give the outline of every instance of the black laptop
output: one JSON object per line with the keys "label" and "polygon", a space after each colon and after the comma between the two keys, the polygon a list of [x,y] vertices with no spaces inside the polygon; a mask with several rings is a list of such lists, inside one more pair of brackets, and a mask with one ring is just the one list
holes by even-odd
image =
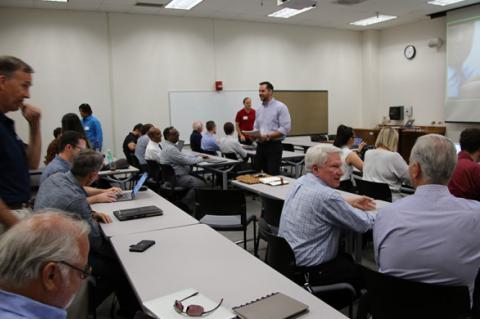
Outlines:
{"label": "black laptop", "polygon": [[135,208],[118,210],[113,212],[114,216],[120,221],[124,221],[134,219],[150,217],[163,215],[163,211],[159,208],[156,206],[153,205],[149,206],[137,207]]}

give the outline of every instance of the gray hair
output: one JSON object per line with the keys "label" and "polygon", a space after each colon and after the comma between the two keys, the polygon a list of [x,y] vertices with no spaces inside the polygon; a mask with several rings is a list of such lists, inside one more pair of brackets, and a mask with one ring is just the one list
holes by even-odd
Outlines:
{"label": "gray hair", "polygon": [[7,77],[11,77],[13,73],[19,70],[20,70],[26,73],[32,73],[34,72],[32,67],[20,59],[12,56],[0,56],[0,75],[3,75]]}
{"label": "gray hair", "polygon": [[444,136],[436,134],[428,134],[418,138],[411,152],[410,159],[410,164],[417,163],[420,165],[423,177],[431,184],[447,184],[455,168],[457,160],[456,150],[454,144],[451,140]]}
{"label": "gray hair", "polygon": [[196,131],[204,127],[203,126],[203,125],[201,121],[194,121],[192,124],[192,129]]}
{"label": "gray hair", "polygon": [[341,149],[329,144],[319,144],[309,148],[305,156],[305,168],[307,173],[312,171],[313,165],[319,166],[323,166],[327,160],[329,154],[341,153]]}
{"label": "gray hair", "polygon": [[100,153],[90,149],[81,150],[77,156],[75,156],[71,170],[72,174],[77,177],[84,177],[93,172],[98,172],[101,168],[103,164],[103,155]]}
{"label": "gray hair", "polygon": [[80,254],[78,243],[79,237],[88,236],[91,227],[85,222],[65,212],[50,209],[40,213],[36,213],[30,217],[22,220],[4,233],[0,239],[0,282],[14,288],[18,288],[39,277],[42,268],[47,262],[54,261],[60,261],[75,262]]}

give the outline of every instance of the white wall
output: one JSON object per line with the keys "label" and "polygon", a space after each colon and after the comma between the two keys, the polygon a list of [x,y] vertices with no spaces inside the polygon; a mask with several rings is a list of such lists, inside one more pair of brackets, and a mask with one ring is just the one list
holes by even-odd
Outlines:
{"label": "white wall", "polygon": [[[381,121],[382,117],[388,114],[388,106],[395,105],[413,106],[413,116],[417,125],[431,125],[432,121],[444,123],[444,107],[446,79],[446,51],[444,46],[439,49],[428,47],[428,40],[435,38],[446,39],[446,25],[445,18],[432,19],[384,30],[380,33],[379,56],[379,103],[377,107],[377,115],[375,122]],[[458,142],[460,131],[467,127],[478,127],[478,124],[455,124],[447,123],[447,136]],[[407,44],[414,44],[417,50],[417,56],[412,60],[407,60],[402,53]]]}
{"label": "white wall", "polygon": [[[107,22],[104,14],[76,12],[54,12],[38,10],[17,10],[1,9],[0,14],[0,53],[14,55],[23,59],[33,67],[35,71],[31,93],[31,99],[27,102],[40,107],[42,111],[42,142],[44,151],[53,137],[52,130],[59,125],[62,115],[69,112],[78,113],[78,105],[84,102],[90,103],[94,109],[95,115],[102,119],[103,128],[105,132],[105,144],[111,144],[111,123],[110,119],[111,107],[107,29]],[[28,141],[28,131],[26,122],[18,112],[11,115],[16,121],[17,131],[24,140]]]}
{"label": "white wall", "polygon": [[[44,110],[42,125],[44,149],[51,139],[51,131],[57,126],[62,115],[67,112],[77,112],[77,106],[83,102],[89,102],[102,123],[105,131],[105,149],[113,148],[119,156],[123,139],[136,122],[150,122],[161,127],[169,125],[168,92],[182,90],[212,90],[215,79],[224,81],[224,88],[232,90],[256,90],[260,81],[269,80],[279,89],[295,89],[328,90],[330,107],[329,124],[332,133],[341,122],[361,127],[362,85],[362,37],[360,32],[288,25],[158,16],[16,9],[1,9],[0,17],[0,53],[17,55],[36,68],[31,102]],[[26,139],[27,129],[19,115],[14,115],[20,135]]]}
{"label": "white wall", "polygon": [[[161,127],[169,125],[168,92],[183,90],[211,90],[215,80],[223,80],[225,90],[256,90],[258,82],[268,79],[279,89],[329,90],[329,132],[333,132],[341,122],[354,127],[372,127],[383,119],[390,105],[413,105],[416,124],[429,124],[433,121],[443,121],[443,108],[445,80],[445,49],[428,49],[427,40],[438,37],[445,38],[445,22],[443,18],[423,21],[380,31],[361,32],[277,24],[159,16],[1,8],[0,13],[0,52],[22,57],[36,69],[31,103],[43,109],[42,129],[44,149],[52,137],[51,133],[64,113],[77,111],[77,106],[84,101],[90,103],[104,126],[105,149],[111,148],[120,156],[122,139],[137,122],[150,122]],[[403,50],[408,43],[417,47],[417,57],[409,62],[403,57]],[[20,115],[14,114],[21,137],[27,139],[27,127]],[[455,139],[464,125],[447,124],[447,134]]]}

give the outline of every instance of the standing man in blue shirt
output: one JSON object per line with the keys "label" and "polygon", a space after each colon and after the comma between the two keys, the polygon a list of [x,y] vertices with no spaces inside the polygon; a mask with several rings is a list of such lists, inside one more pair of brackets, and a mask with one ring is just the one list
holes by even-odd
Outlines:
{"label": "standing man in blue shirt", "polygon": [[262,104],[257,110],[256,117],[254,125],[254,129],[259,131],[259,136],[257,139],[257,148],[255,161],[256,169],[261,170],[270,175],[278,175],[280,172],[281,159],[283,150],[282,141],[291,129],[291,118],[287,106],[283,103],[273,98],[273,85],[269,82],[261,82],[259,85],[259,94]]}
{"label": "standing man in blue shirt", "polygon": [[[30,98],[29,89],[32,84],[32,67],[16,57],[8,56],[0,56],[0,172],[1,176],[0,181],[0,223],[7,226],[14,224],[17,220],[17,216],[23,217],[29,214],[30,184],[29,169],[37,169],[40,161],[41,145],[40,120],[41,114],[39,109],[24,103],[24,99]],[[15,132],[14,121],[7,117],[5,113],[17,111],[21,110],[23,116],[29,124],[29,144],[25,145]]]}
{"label": "standing man in blue shirt", "polygon": [[103,140],[103,135],[102,128],[100,122],[96,117],[92,115],[92,110],[89,104],[84,103],[79,106],[79,111],[82,118],[82,123],[84,127],[85,132],[88,139],[92,148],[97,151],[101,152],[102,148]]}

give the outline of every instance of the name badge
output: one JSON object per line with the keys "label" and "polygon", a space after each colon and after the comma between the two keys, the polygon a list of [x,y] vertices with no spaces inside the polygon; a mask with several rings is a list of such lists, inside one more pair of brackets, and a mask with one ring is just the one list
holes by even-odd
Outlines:
{"label": "name badge", "polygon": [[248,120],[248,116],[243,116],[243,120]]}

